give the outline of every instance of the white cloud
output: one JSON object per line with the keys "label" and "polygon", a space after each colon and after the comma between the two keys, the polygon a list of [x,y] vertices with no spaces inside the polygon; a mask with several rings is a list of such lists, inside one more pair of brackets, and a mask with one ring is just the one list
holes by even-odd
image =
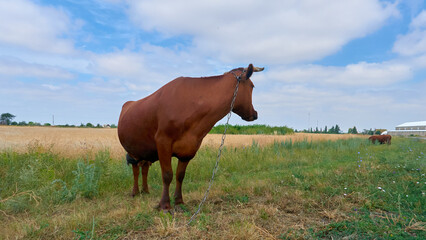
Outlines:
{"label": "white cloud", "polygon": [[410,28],[415,29],[426,29],[426,10],[424,10],[415,18],[414,18],[410,24]]}
{"label": "white cloud", "polygon": [[194,47],[203,54],[219,57],[223,60],[229,62],[253,61],[265,63],[287,63],[316,60],[336,52],[345,44],[352,39],[362,37],[376,30],[383,25],[388,18],[398,14],[395,4],[388,4],[371,0],[359,0],[343,1],[339,0],[297,1],[266,1],[268,2],[242,0],[238,1],[200,1],[194,0],[180,1],[164,0],[162,1],[129,1],[129,13],[134,22],[144,29],[150,31],[157,31],[167,36],[189,35],[193,37]]}
{"label": "white cloud", "polygon": [[370,63],[362,62],[357,64],[351,64],[344,67],[342,71],[335,76],[333,76],[326,81],[329,83],[334,83],[346,85],[357,86],[385,86],[409,79],[412,75],[410,67],[406,65],[401,64],[385,63]]}
{"label": "white cloud", "polygon": [[410,25],[410,31],[405,35],[400,35],[394,45],[393,51],[403,56],[417,56],[421,55],[426,54],[426,10],[423,10],[417,17],[413,19]]}
{"label": "white cloud", "polygon": [[4,75],[22,77],[46,78],[65,79],[71,79],[75,76],[69,72],[61,68],[45,65],[30,63],[25,62],[18,59],[11,58],[5,59],[7,58],[0,58],[0,75]]}
{"label": "white cloud", "polygon": [[[358,129],[381,128],[393,129],[396,125],[406,121],[423,119],[426,106],[423,104],[426,100],[426,96],[422,94],[425,84],[418,84],[413,88],[406,89],[403,87],[391,87],[387,89],[364,88],[353,91],[349,91],[331,86],[328,88],[320,88],[310,85],[305,85],[297,83],[291,83],[284,86],[272,88],[266,92],[260,92],[255,89],[253,96],[254,107],[258,112],[260,122],[273,125],[285,125],[300,129],[315,128],[318,120],[318,127],[331,126],[337,124],[345,131],[350,127],[356,126]],[[241,120],[238,124],[244,124]]]}
{"label": "white cloud", "polygon": [[104,79],[96,77],[87,82],[80,83],[79,86],[80,87],[86,91],[98,94],[113,94],[126,92],[126,88],[121,80],[116,79],[108,80],[110,81],[105,81]]}
{"label": "white cloud", "polygon": [[426,53],[426,30],[416,30],[411,32],[406,35],[399,36],[394,46],[393,51],[399,53],[400,55],[407,56],[412,56],[421,55]]}
{"label": "white cloud", "polygon": [[303,65],[295,67],[279,67],[268,72],[260,79],[268,79],[268,81],[279,81],[289,83],[305,84],[306,83],[322,86],[344,87],[347,86],[373,87],[390,85],[399,82],[407,80],[413,75],[412,70],[409,65],[398,63],[389,62],[379,63],[371,63],[361,62],[356,64],[351,64],[341,67],[314,65]]}
{"label": "white cloud", "polygon": [[[201,73],[208,75],[212,68],[217,67],[215,62],[210,62],[209,60],[190,52],[181,51],[177,51],[163,47],[144,44],[139,49],[135,50],[126,49],[104,54],[92,54],[91,58],[93,62],[91,69],[95,75],[111,78],[117,78],[127,80],[129,87],[133,89],[152,89],[146,84],[158,86],[180,76],[197,76]],[[138,87],[137,84],[141,84],[145,86]]]}
{"label": "white cloud", "polygon": [[143,57],[138,54],[130,52],[114,52],[95,56],[94,59],[95,64],[94,68],[95,72],[104,76],[121,77],[137,77],[141,75],[146,70]]}
{"label": "white cloud", "polygon": [[70,19],[64,11],[52,7],[40,6],[28,0],[0,0],[0,43],[15,47],[21,47],[32,50],[53,53],[68,54],[74,51],[72,41],[63,37],[69,32],[72,23]]}
{"label": "white cloud", "polygon": [[62,88],[62,87],[49,84],[42,84],[42,86],[52,91],[54,91],[61,90]]}

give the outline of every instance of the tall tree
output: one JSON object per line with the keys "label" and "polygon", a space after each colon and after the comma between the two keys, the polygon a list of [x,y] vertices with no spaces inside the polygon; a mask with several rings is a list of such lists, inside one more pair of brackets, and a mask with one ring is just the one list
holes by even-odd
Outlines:
{"label": "tall tree", "polygon": [[8,113],[2,113],[0,117],[0,124],[10,125],[10,124],[13,119],[13,118],[17,117],[15,115]]}
{"label": "tall tree", "polygon": [[340,127],[336,124],[335,129],[335,133],[338,134],[339,134],[341,130],[340,131]]}

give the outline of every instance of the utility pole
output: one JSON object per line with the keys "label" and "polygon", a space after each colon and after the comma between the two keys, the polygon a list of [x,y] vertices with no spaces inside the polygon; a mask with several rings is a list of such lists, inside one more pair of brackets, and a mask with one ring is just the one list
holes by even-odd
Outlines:
{"label": "utility pole", "polygon": [[52,115],[52,126],[56,125],[54,123],[54,115]]}
{"label": "utility pole", "polygon": [[310,128],[311,127],[310,124],[310,112],[308,112],[308,132]]}

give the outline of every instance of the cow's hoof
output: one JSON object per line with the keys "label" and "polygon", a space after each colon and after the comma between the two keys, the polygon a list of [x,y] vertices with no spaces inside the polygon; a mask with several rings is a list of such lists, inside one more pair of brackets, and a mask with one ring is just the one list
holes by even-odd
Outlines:
{"label": "cow's hoof", "polygon": [[161,207],[160,204],[157,205],[153,208],[156,209],[158,211],[162,211],[164,213],[171,213],[169,214],[173,215],[171,207]]}
{"label": "cow's hoof", "polygon": [[132,197],[134,197],[140,194],[139,192],[131,191],[133,192],[129,195]]}

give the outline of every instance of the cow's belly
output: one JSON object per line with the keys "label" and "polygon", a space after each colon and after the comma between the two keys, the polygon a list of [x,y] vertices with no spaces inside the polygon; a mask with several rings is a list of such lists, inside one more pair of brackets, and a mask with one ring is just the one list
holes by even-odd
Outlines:
{"label": "cow's belly", "polygon": [[120,138],[121,143],[123,147],[126,151],[128,153],[134,158],[139,161],[144,160],[151,161],[149,162],[154,162],[158,159],[158,155],[155,143],[151,138],[145,137],[141,134],[134,134],[132,135],[127,135]]}
{"label": "cow's belly", "polygon": [[173,147],[172,145],[173,156],[177,157],[179,160],[184,161],[188,161],[192,159],[196,154],[201,144],[203,138],[199,138],[195,136],[187,135],[174,142]]}

